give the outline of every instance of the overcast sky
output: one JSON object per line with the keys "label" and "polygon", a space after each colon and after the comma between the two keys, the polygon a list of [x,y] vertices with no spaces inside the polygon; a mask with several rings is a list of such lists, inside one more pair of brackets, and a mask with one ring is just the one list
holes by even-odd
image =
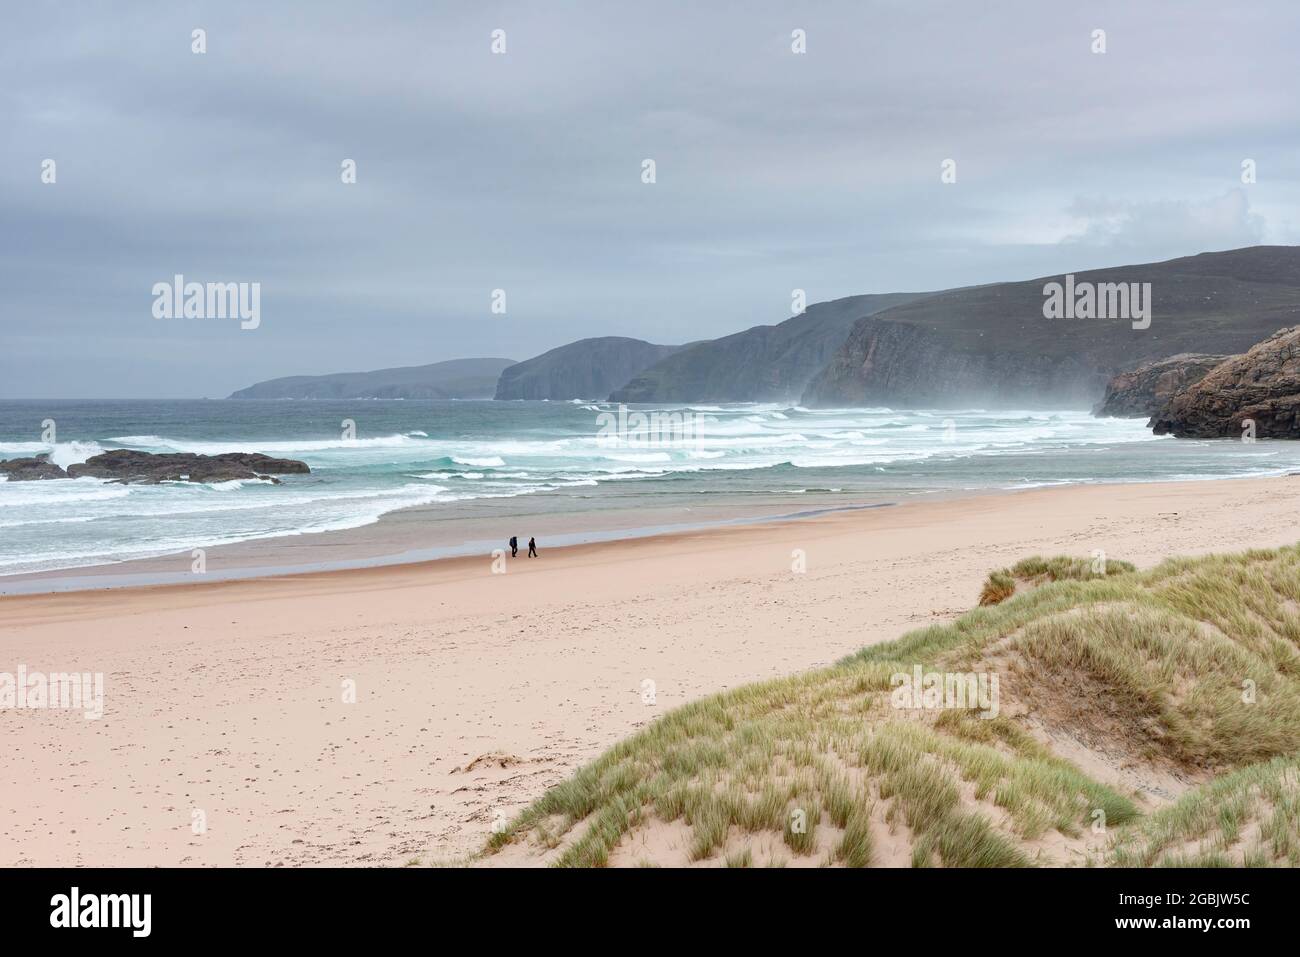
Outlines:
{"label": "overcast sky", "polygon": [[[946,288],[1263,243],[1300,243],[1299,2],[1151,2],[814,2],[194,3],[6,3],[0,13],[0,397],[218,397],[263,378],[408,365],[469,356],[525,358],[578,337],[621,334],[671,344],[786,319],[795,287],[815,301],[859,293]],[[152,286],[179,273],[194,281],[261,283],[261,327],[250,331],[229,320],[154,319]],[[506,315],[490,312],[492,289],[506,290]],[[1257,183],[1242,185],[1241,162],[1256,160]],[[941,183],[941,163],[956,159],[957,183]],[[357,183],[341,182],[343,160],[356,160]],[[192,53],[194,29],[206,30],[207,53]],[[642,160],[655,160],[656,183],[642,183]],[[791,51],[793,30],[806,31],[806,54]],[[1106,53],[1092,53],[1094,29],[1105,29]],[[506,53],[491,52],[495,29],[505,30]],[[55,183],[42,183],[44,160],[55,160]]]}

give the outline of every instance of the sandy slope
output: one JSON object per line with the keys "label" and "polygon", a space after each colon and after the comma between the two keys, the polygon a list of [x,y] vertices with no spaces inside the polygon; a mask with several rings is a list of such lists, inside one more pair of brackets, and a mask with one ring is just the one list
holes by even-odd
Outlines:
{"label": "sandy slope", "polygon": [[[604,748],[667,708],[723,687],[833,661],[856,648],[970,607],[988,570],[1035,552],[1105,553],[1147,565],[1166,555],[1292,543],[1300,526],[1300,478],[1048,489],[844,513],[793,523],[732,528],[628,543],[543,551],[541,560],[514,560],[505,574],[492,574],[489,558],[253,581],[0,599],[0,672],[27,669],[102,671],[107,675],[106,716],[97,722],[65,710],[1,711],[0,864],[212,865],[392,864],[451,857],[479,848],[496,814],[510,814]],[[807,573],[791,572],[793,550],[806,553]],[[357,702],[342,702],[343,680],[356,681]],[[206,813],[207,833],[192,833],[193,810]],[[656,703],[641,700],[646,677],[656,682]]]}

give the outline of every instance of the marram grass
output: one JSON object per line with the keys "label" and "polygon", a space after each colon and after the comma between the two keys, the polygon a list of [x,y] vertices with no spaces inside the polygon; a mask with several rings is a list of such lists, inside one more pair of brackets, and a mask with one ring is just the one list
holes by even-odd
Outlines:
{"label": "marram grass", "polygon": [[[1144,572],[1125,562],[1067,558],[1029,558],[990,576],[978,607],[950,623],[919,629],[891,642],[869,646],[828,668],[744,686],[679,707],[618,744],[541,797],[487,845],[485,855],[525,839],[540,850],[550,847],[557,866],[603,866],[632,831],[682,821],[691,831],[687,859],[735,867],[780,866],[800,860],[859,867],[885,863],[918,866],[1002,867],[1042,864],[1296,866],[1300,858],[1300,547],[1167,560]],[[919,666],[928,672],[995,673],[1003,696],[998,714],[983,717],[975,710],[892,708],[893,676]],[[1163,809],[1115,780],[1108,785],[1053,750],[1046,727],[1198,784]],[[901,841],[908,853],[885,860],[881,844]],[[781,853],[759,859],[762,836]]]}

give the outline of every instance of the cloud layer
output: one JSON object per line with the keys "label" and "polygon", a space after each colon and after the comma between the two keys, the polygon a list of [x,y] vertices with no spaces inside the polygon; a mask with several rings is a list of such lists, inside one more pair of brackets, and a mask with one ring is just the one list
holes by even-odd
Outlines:
{"label": "cloud layer", "polygon": [[[1300,238],[1300,109],[1293,91],[1300,8],[1283,0],[1242,9],[1173,0],[1140,4],[945,3],[541,4],[314,3],[297,7],[251,3],[10,5],[0,17],[0,396],[218,396],[267,376],[381,367],[474,355],[529,356],[575,337],[620,334],[673,343],[785,319],[793,287],[818,300],[856,293],[946,287]],[[150,288],[178,272],[197,280],[261,282],[262,326],[249,333],[230,323],[152,319]],[[490,294],[506,289],[507,315],[490,313]],[[1107,53],[1090,52],[1092,30],[1106,29]],[[956,159],[957,182],[940,183],[940,163]],[[339,181],[343,160],[356,160],[357,184]],[[1257,161],[1257,183],[1240,182],[1244,158]],[[57,183],[41,183],[41,162],[57,161]],[[191,53],[193,29],[206,30],[207,53]],[[791,52],[793,29],[806,31],[807,54]],[[505,30],[507,53],[491,53],[492,30]],[[645,158],[656,161],[656,183],[641,180]]]}

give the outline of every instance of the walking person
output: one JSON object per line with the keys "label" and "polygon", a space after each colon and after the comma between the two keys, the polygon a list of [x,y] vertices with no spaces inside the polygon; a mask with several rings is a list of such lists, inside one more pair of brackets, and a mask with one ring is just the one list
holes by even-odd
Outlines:
{"label": "walking person", "polygon": [[517,557],[518,549],[518,541],[517,536],[512,536],[509,541],[509,546],[511,550],[512,559],[513,558]]}
{"label": "walking person", "polygon": [[538,557],[535,538],[530,536],[528,547],[529,548],[528,557]]}

